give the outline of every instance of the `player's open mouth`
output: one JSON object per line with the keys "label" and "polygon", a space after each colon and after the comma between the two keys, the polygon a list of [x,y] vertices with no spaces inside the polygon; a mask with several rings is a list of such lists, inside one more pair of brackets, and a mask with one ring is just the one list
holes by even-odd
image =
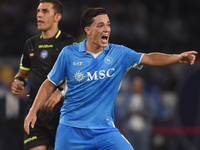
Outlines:
{"label": "player's open mouth", "polygon": [[107,43],[108,39],[108,35],[103,35],[101,38],[104,43]]}

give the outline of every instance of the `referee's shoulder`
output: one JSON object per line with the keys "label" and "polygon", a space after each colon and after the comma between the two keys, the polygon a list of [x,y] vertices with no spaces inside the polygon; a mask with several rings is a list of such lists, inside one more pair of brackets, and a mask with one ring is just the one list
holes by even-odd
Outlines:
{"label": "referee's shoulder", "polygon": [[72,37],[73,39],[73,36],[65,32],[61,31],[61,33],[64,37],[69,38],[71,38]]}
{"label": "referee's shoulder", "polygon": [[31,37],[26,40],[26,42],[34,42],[38,41],[39,37],[40,39],[41,34],[37,34],[37,35]]}
{"label": "referee's shoulder", "polygon": [[61,40],[65,41],[66,40],[72,43],[76,42],[75,38],[71,35],[67,33],[61,31]]}

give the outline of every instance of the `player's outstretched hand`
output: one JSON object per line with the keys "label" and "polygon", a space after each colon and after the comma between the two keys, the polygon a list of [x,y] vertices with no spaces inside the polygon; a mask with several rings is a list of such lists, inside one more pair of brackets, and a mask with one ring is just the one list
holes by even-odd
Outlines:
{"label": "player's outstretched hand", "polygon": [[30,132],[30,124],[32,129],[33,128],[34,128],[35,123],[37,119],[36,114],[36,112],[32,112],[31,109],[25,119],[24,124],[24,128],[27,134],[31,133]]}
{"label": "player's outstretched hand", "polygon": [[180,61],[178,62],[183,63],[190,63],[188,64],[193,65],[195,61],[196,57],[195,55],[198,54],[196,51],[187,51],[189,52],[184,52],[180,54]]}
{"label": "player's outstretched hand", "polygon": [[54,106],[59,102],[62,96],[62,93],[60,91],[56,90],[55,89],[54,93],[52,93],[48,100],[45,102],[41,109],[44,111],[48,112],[53,110]]}

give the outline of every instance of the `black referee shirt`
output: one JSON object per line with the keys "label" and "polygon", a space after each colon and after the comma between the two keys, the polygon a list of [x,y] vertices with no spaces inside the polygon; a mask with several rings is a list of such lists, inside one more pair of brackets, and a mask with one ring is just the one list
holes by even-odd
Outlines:
{"label": "black referee shirt", "polygon": [[51,70],[57,58],[63,47],[73,44],[75,40],[71,35],[64,33],[59,30],[55,36],[51,38],[47,39],[43,39],[41,35],[37,35],[27,40],[24,46],[24,48],[20,64],[20,69],[28,71],[31,70],[31,83],[30,90],[28,94],[32,100],[32,103],[41,85],[46,79],[48,74]]}

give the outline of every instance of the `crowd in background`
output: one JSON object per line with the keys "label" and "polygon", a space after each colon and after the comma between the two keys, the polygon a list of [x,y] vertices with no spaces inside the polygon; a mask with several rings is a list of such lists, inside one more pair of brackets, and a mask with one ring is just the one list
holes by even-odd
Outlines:
{"label": "crowd in background", "polygon": [[[63,18],[60,25],[60,29],[67,32],[75,37],[80,41],[82,40],[83,32],[80,26],[80,18],[81,14],[87,7],[100,6],[107,9],[111,22],[112,33],[111,35],[110,42],[122,44],[138,51],[145,52],[159,51],[169,53],[178,53],[188,49],[197,49],[200,47],[198,43],[200,30],[199,28],[200,22],[198,18],[200,14],[199,8],[200,4],[199,0],[164,0],[166,1],[154,0],[149,1],[147,0],[103,0],[99,1],[95,0],[70,0],[64,1],[61,0],[64,6],[64,10]],[[22,46],[27,38],[39,33],[36,27],[36,9],[38,4],[38,0],[0,0],[0,52],[1,56],[20,55],[22,50]]]}
{"label": "crowd in background", "polygon": [[[194,137],[191,135],[183,137],[175,137],[171,135],[153,134],[153,127],[158,126],[179,126],[183,125],[188,126],[200,126],[200,123],[195,119],[200,117],[198,102],[200,82],[198,78],[200,68],[198,55],[197,60],[194,66],[179,64],[163,67],[149,67],[145,66],[141,71],[132,70],[124,78],[116,103],[115,115],[116,117],[116,125],[136,148],[137,144],[145,146],[145,143],[140,143],[147,141],[149,149],[158,150],[172,150],[187,149],[196,150],[200,148],[199,140],[199,134]],[[84,34],[80,25],[80,18],[81,14],[87,7],[98,6],[106,8],[108,12],[111,22],[111,33],[110,42],[123,45],[129,47],[138,52],[152,52],[179,53],[189,50],[195,50],[199,52],[200,30],[200,10],[200,0],[166,0],[162,1],[158,0],[103,0],[99,1],[95,0],[61,0],[64,6],[64,10],[63,17],[60,24],[60,29],[74,36],[79,41],[84,40]],[[36,9],[38,5],[38,0],[1,0],[0,3],[0,109],[0,149],[12,149],[12,145],[16,148],[22,146],[23,119],[25,112],[25,100],[23,95],[17,98],[10,95],[9,90],[10,84],[18,68],[21,55],[25,41],[30,37],[40,33],[37,29],[36,24]],[[141,92],[133,95],[131,94],[136,92],[133,89],[133,79],[139,79],[140,87]],[[191,115],[180,116],[184,114],[191,111]],[[183,123],[177,122],[181,118]],[[141,147],[135,150],[143,150]],[[191,102],[194,103],[190,108]],[[178,113],[179,118],[176,117]],[[137,136],[136,139],[133,135]]]}

